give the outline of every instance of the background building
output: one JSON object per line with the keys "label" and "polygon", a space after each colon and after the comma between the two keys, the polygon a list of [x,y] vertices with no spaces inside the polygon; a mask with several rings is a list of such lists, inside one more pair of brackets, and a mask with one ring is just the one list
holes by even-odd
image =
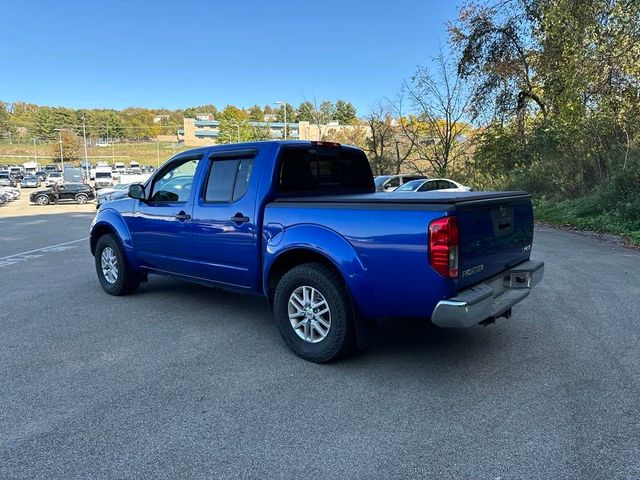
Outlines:
{"label": "background building", "polygon": [[[183,123],[183,128],[177,131],[178,140],[184,141],[185,146],[199,146],[212,145],[217,143],[217,139],[220,134],[220,122],[212,119],[201,119],[197,118],[184,118]],[[312,124],[303,120],[302,122],[287,123],[288,134],[287,138],[294,140],[319,140],[323,138],[327,135],[339,131],[345,131],[356,127],[349,125],[340,125],[336,122],[331,122],[325,125]],[[268,128],[271,138],[275,140],[284,138],[284,132],[285,124],[282,122],[263,122],[251,121],[245,123],[253,127],[260,128]]]}

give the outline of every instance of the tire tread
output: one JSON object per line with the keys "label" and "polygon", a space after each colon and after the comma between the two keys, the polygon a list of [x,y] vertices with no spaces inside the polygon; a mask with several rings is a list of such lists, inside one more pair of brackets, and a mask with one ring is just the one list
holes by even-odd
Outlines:
{"label": "tire tread", "polygon": [[[280,333],[288,347],[292,349],[301,358],[317,363],[325,363],[339,358],[351,352],[355,345],[354,313],[348,293],[341,276],[325,264],[318,262],[299,264],[285,273],[277,284],[274,296],[274,312]],[[290,326],[287,309],[290,287],[304,281],[316,285],[323,285],[322,291],[325,298],[336,296],[342,309],[343,319],[334,316],[336,305],[332,306],[332,329],[337,329],[337,335],[331,335],[337,340],[326,345],[322,350],[305,344],[305,349],[301,350],[300,346],[303,341],[297,338]],[[313,345],[321,345],[324,341]]]}

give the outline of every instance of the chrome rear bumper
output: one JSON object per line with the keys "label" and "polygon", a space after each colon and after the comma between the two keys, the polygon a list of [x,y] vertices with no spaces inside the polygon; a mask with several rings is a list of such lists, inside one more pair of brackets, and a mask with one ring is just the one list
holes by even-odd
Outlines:
{"label": "chrome rear bumper", "polygon": [[486,320],[490,320],[503,316],[507,316],[511,308],[525,298],[533,287],[540,283],[544,274],[544,263],[540,261],[534,261],[528,260],[482,283],[461,291],[454,297],[438,302],[431,316],[431,322],[440,327],[470,327]]}

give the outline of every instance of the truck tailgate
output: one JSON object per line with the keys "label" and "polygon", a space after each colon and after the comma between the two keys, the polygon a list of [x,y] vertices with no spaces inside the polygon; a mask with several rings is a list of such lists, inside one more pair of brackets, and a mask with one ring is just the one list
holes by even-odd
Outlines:
{"label": "truck tailgate", "polygon": [[533,235],[533,214],[530,196],[521,194],[513,196],[456,202],[459,233],[459,269],[457,288],[461,290],[495,275],[504,270],[529,259],[530,255]]}

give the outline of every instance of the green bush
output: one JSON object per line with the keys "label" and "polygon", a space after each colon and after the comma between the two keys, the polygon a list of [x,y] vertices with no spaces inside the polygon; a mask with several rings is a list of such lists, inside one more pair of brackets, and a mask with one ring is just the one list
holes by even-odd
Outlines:
{"label": "green bush", "polygon": [[624,236],[631,243],[640,245],[640,176],[621,173],[612,179],[598,186],[591,195],[575,199],[557,201],[552,199],[542,197],[533,202],[537,220],[605,233],[611,233]]}

